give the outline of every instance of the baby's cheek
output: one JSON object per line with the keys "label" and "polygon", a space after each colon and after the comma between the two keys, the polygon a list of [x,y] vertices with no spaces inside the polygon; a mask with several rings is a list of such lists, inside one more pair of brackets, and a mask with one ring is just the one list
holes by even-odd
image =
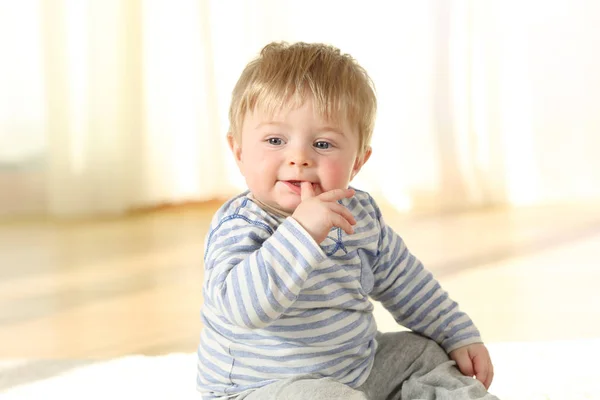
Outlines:
{"label": "baby's cheek", "polygon": [[329,163],[324,165],[323,164],[322,176],[321,181],[324,187],[323,189],[326,191],[339,188],[346,188],[349,182],[350,173],[350,169],[336,163]]}

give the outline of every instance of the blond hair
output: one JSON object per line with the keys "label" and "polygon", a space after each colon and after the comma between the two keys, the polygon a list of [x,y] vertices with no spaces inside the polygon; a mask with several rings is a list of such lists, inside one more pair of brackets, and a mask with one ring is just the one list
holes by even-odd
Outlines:
{"label": "blond hair", "polygon": [[250,62],[243,71],[233,91],[229,113],[230,133],[237,140],[241,140],[242,123],[247,112],[252,112],[257,108],[272,114],[286,106],[295,107],[301,106],[307,95],[311,95],[315,109],[323,118],[334,123],[345,121],[357,130],[359,137],[359,151],[362,155],[369,146],[373,130],[377,104],[373,82],[365,71],[350,55],[341,53],[339,49],[329,45],[320,44],[273,42],[264,47],[257,58]]}

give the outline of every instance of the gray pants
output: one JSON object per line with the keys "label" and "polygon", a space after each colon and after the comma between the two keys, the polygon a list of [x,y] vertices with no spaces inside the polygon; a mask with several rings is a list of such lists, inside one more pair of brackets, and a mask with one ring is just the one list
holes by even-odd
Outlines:
{"label": "gray pants", "polygon": [[481,383],[473,378],[462,375],[443,349],[433,341],[409,332],[380,333],[377,337],[378,346],[372,371],[366,382],[357,389],[353,389],[330,378],[318,378],[301,376],[279,381],[245,395],[241,395],[237,400],[411,400],[441,400],[472,399],[499,400],[496,396],[489,394]]}

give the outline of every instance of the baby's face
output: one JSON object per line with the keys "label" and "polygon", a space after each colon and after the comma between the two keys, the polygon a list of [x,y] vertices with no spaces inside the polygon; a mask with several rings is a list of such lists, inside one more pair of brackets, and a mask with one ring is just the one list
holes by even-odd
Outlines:
{"label": "baby's face", "polygon": [[330,124],[313,111],[313,100],[307,100],[301,107],[294,109],[285,109],[273,116],[257,110],[246,115],[242,125],[241,144],[230,140],[230,144],[241,172],[244,176],[249,189],[257,199],[271,206],[291,214],[301,202],[300,182],[307,181],[311,183],[316,195],[335,189],[348,187],[350,181],[362,166],[366,157],[358,157],[359,151],[358,133],[348,126],[335,126]]}

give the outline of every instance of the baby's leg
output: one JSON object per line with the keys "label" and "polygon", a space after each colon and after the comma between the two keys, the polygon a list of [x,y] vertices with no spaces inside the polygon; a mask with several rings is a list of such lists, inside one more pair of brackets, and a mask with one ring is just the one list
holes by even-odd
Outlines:
{"label": "baby's leg", "polygon": [[251,400],[369,400],[364,393],[353,389],[346,385],[329,378],[296,377],[276,382],[254,391],[247,395],[242,395],[236,399]]}
{"label": "baby's leg", "polygon": [[499,400],[494,396],[489,394],[480,382],[472,378],[462,375],[448,355],[438,344],[431,340],[410,332],[395,332],[377,335],[378,347],[373,368],[367,381],[358,389],[365,392],[370,400],[397,400],[406,399],[449,400],[468,399]]}

